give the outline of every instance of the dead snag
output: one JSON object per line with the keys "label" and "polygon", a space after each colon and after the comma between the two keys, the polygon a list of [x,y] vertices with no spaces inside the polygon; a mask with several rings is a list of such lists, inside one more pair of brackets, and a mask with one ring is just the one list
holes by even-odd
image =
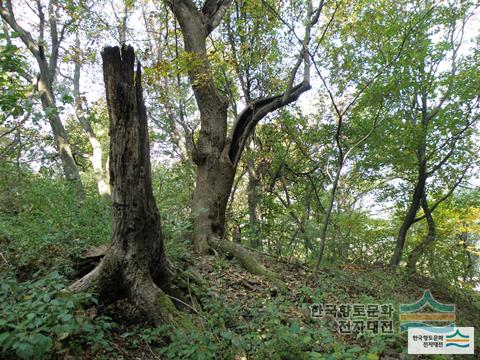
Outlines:
{"label": "dead snag", "polygon": [[135,71],[135,58],[134,49],[129,46],[105,48],[102,53],[104,77],[110,122],[110,183],[112,195],[113,232],[110,247],[99,265],[91,272],[70,286],[72,290],[88,290],[97,292],[103,301],[114,301],[127,296],[155,324],[168,322],[180,326],[190,326],[190,321],[178,311],[168,296],[173,272],[172,267],[166,256],[161,229],[160,217],[155,201],[152,189],[147,120],[141,85],[141,67],[139,62]]}

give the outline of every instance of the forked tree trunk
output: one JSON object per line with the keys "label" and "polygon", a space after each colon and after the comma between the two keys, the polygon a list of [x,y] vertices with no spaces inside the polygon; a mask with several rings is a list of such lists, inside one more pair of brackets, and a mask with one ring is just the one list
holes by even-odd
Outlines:
{"label": "forked tree trunk", "polygon": [[[311,1],[308,1],[307,21],[302,49],[288,79],[287,89],[282,93],[272,96],[250,101],[247,107],[237,116],[230,136],[227,135],[227,112],[228,102],[218,91],[207,55],[207,39],[211,33],[220,23],[233,0],[204,0],[200,10],[197,3],[189,0],[163,0],[173,12],[180,26],[184,40],[185,51],[195,60],[189,70],[190,81],[200,113],[200,130],[192,157],[197,167],[197,174],[192,206],[194,220],[193,227],[193,242],[197,251],[203,254],[216,249],[229,251],[248,269],[254,273],[276,279],[275,275],[268,271],[243,248],[238,244],[228,241],[224,241],[226,209],[232,188],[237,166],[248,138],[260,120],[269,114],[296,101],[300,95],[310,89],[309,58],[305,50],[311,39],[310,30],[318,21],[323,4],[314,13]],[[304,68],[303,81],[294,86],[297,72],[303,62]]]}
{"label": "forked tree trunk", "polygon": [[163,241],[159,214],[152,191],[146,108],[143,101],[140,63],[134,72],[135,55],[132,47],[106,47],[102,53],[104,77],[110,121],[110,183],[112,191],[113,234],[109,250],[100,264],[89,274],[72,285],[73,290],[94,289],[104,301],[114,301],[123,297],[129,297],[140,310],[155,324],[166,322],[184,325],[184,321],[165,292],[169,291],[172,272],[170,264],[166,256]]}

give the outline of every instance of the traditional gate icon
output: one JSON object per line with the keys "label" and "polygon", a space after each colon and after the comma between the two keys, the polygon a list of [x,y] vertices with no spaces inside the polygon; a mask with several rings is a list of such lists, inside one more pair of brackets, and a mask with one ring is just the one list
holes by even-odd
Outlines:
{"label": "traditional gate icon", "polygon": [[[455,325],[456,316],[455,313],[455,304],[442,304],[435,299],[429,290],[425,290],[422,297],[417,302],[409,304],[401,304],[399,317],[400,323],[400,331],[404,332],[413,327],[427,327],[431,326],[440,327],[445,327],[445,332],[450,332]],[[421,311],[427,308],[434,311]],[[433,324],[438,322],[442,323],[445,325]]]}

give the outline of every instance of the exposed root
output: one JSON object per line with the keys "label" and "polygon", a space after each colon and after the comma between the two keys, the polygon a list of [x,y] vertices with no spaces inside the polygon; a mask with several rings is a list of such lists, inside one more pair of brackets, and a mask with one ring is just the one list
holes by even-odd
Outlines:
{"label": "exposed root", "polygon": [[177,309],[169,296],[158,287],[153,281],[149,275],[137,272],[137,274],[133,276],[130,286],[130,297],[132,301],[147,317],[151,322],[157,326],[161,324],[171,324],[177,328],[192,329],[194,326],[189,317]]}
{"label": "exposed root", "polygon": [[95,290],[94,289],[100,274],[101,270],[101,264],[97,266],[90,272],[78,280],[76,281],[71,285],[70,285],[69,289],[74,292],[83,292]]}
{"label": "exposed root", "polygon": [[224,252],[228,252],[232,254],[240,263],[243,267],[251,273],[255,275],[263,276],[264,277],[276,285],[279,289],[283,290],[287,290],[287,285],[282,281],[276,273],[269,270],[264,267],[262,263],[258,261],[252,253],[239,244],[229,241],[219,241],[217,244],[218,248]]}
{"label": "exposed root", "polygon": [[118,269],[121,268],[118,261],[118,257],[113,253],[111,253],[106,255],[96,267],[90,272],[72,284],[69,289],[74,292],[86,292],[86,291],[98,294],[104,303],[111,303],[126,297],[126,292],[125,287],[121,285],[123,282],[121,275]]}
{"label": "exposed root", "polygon": [[135,263],[123,266],[117,261],[117,257],[112,253],[107,255],[97,267],[82,278],[78,280],[70,286],[70,290],[75,292],[88,291],[98,293],[103,303],[110,303],[128,297],[133,304],[137,307],[152,324],[157,325],[168,323],[177,328],[192,329],[194,325],[188,315],[183,313],[177,309],[174,303],[169,296],[154,282],[150,273],[142,269]]}
{"label": "exposed root", "polygon": [[177,272],[175,279],[176,283],[183,288],[187,289],[190,283],[202,284],[206,282],[205,281],[200,274],[192,270],[184,270],[186,271]]}

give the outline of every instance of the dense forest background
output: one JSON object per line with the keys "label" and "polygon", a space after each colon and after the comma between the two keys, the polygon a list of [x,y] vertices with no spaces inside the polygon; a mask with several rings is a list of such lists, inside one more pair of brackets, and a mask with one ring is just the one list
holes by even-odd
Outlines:
{"label": "dense forest background", "polygon": [[416,301],[427,288],[443,303],[456,303],[459,324],[480,326],[480,199],[479,156],[480,84],[480,14],[477,1],[457,0],[442,1],[184,0],[0,0],[0,87],[0,358],[82,358],[403,359],[406,352],[405,335],[383,336],[366,333],[349,337],[338,335],[329,319],[312,320],[308,310],[313,303],[407,303]]}

